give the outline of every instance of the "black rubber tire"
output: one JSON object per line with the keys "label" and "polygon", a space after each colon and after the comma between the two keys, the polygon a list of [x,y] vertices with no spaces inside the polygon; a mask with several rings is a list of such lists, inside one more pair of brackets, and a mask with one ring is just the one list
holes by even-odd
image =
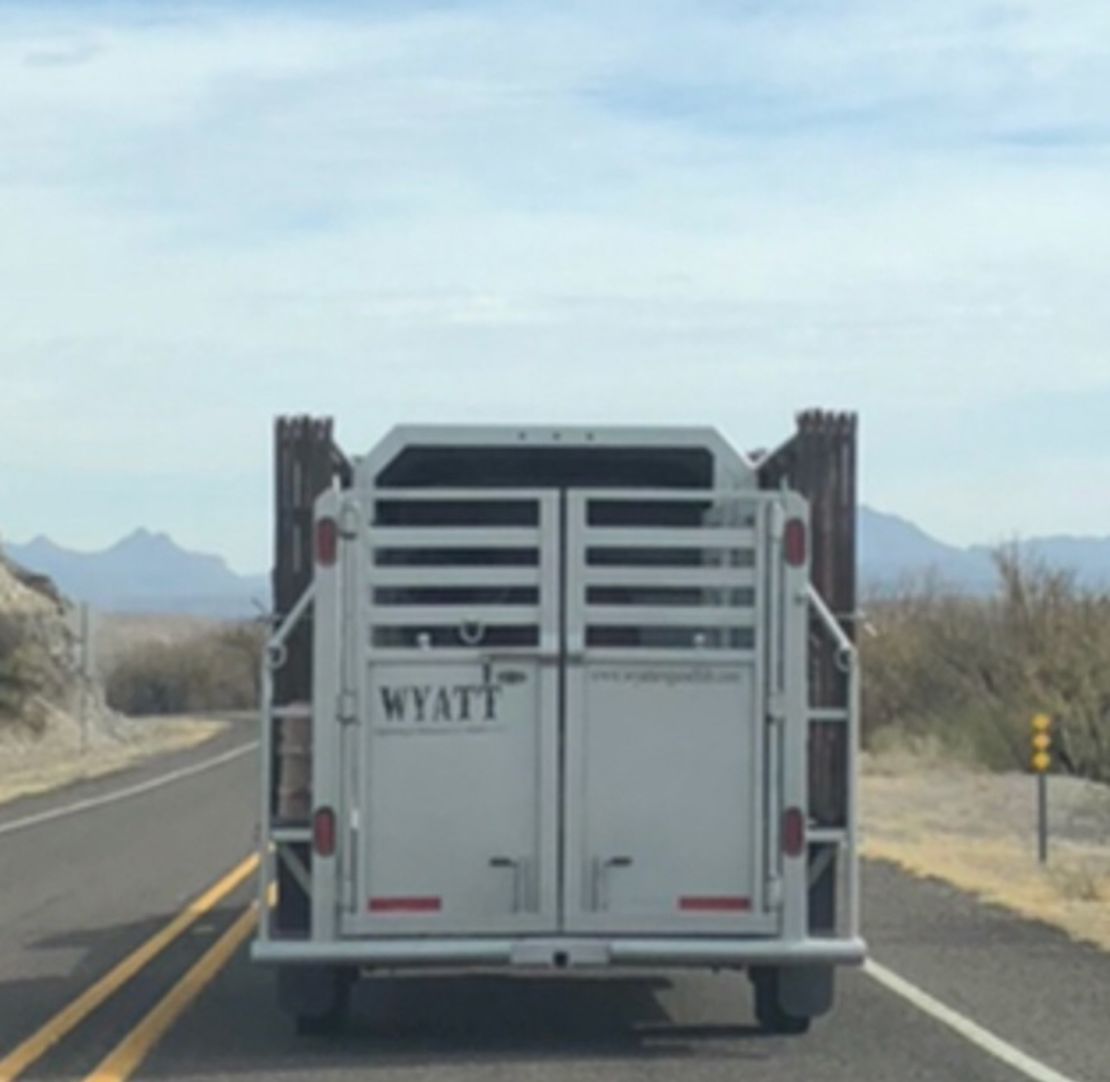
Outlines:
{"label": "black rubber tire", "polygon": [[300,1012],[295,1015],[296,1032],[300,1035],[309,1036],[330,1035],[341,1031],[345,1024],[349,1014],[351,990],[358,972],[336,967],[330,974],[327,1001],[311,1012]]}
{"label": "black rubber tire", "polygon": [[761,1029],[766,1032],[781,1035],[803,1035],[809,1031],[813,1019],[789,1014],[782,1009],[779,998],[778,981],[778,970],[771,968],[752,971],[750,975],[753,986],[756,1018]]}
{"label": "black rubber tire", "polygon": [[343,1030],[347,1017],[347,1011],[334,1009],[322,1015],[298,1015],[295,1021],[296,1033],[300,1036],[324,1036],[335,1035]]}

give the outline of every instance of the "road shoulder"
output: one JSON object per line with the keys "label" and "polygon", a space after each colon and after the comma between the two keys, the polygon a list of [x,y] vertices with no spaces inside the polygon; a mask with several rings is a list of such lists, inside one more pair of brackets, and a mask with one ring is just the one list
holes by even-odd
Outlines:
{"label": "road shoulder", "polygon": [[914,875],[937,878],[1028,918],[1052,924],[1075,938],[1110,950],[1110,788],[1063,775],[1048,778],[1049,863],[1038,864],[1035,853],[1035,783],[1028,774],[990,773],[963,765],[917,758],[865,756],[862,790],[864,856],[893,862]]}
{"label": "road shoulder", "polygon": [[1107,1079],[1106,1020],[1110,1015],[1110,956],[1094,947],[1076,942],[1062,932],[1042,922],[1027,920],[940,881],[913,877],[887,862],[864,862],[864,931],[875,960],[999,1037],[1066,1074],[1084,1080]]}
{"label": "road shoulder", "polygon": [[0,825],[44,813],[63,806],[101,798],[106,795],[192,766],[254,741],[257,735],[257,720],[252,715],[197,718],[171,718],[153,739],[117,758],[105,758],[85,764],[76,756],[64,769],[60,768],[51,775],[51,783],[16,792],[16,784],[24,767],[5,756],[0,764],[0,795],[0,816]]}

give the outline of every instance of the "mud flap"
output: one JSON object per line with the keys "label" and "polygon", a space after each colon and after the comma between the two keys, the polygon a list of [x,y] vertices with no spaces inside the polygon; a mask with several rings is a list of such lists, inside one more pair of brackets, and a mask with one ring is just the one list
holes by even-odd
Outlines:
{"label": "mud flap", "polygon": [[832,1007],[834,996],[834,967],[826,965],[789,965],[779,968],[777,986],[779,1007],[788,1015],[799,1018],[813,1018],[826,1014]]}

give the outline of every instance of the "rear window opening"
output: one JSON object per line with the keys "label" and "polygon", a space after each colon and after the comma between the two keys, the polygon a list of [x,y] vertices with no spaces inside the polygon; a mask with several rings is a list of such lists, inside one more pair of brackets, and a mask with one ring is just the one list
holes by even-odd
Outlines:
{"label": "rear window opening", "polygon": [[730,589],[709,589],[694,587],[630,586],[589,586],[586,591],[587,604],[607,605],[694,606],[753,606],[755,598],[755,589],[750,587]]}
{"label": "rear window opening", "polygon": [[734,508],[726,523],[722,518],[720,509],[710,500],[669,500],[665,499],[621,500],[598,498],[587,501],[586,525],[603,527],[694,528],[727,526],[731,528],[750,528],[756,524],[755,511],[747,511],[737,514]]}
{"label": "rear window opening", "polygon": [[532,586],[428,586],[424,587],[378,587],[373,592],[374,603],[378,605],[459,605],[472,604],[503,605],[534,605],[539,603],[539,588]]}
{"label": "rear window opening", "polygon": [[372,645],[377,648],[402,649],[516,647],[536,647],[539,643],[539,628],[534,625],[498,625],[469,630],[458,624],[421,627],[378,625],[372,629]]}
{"label": "rear window opening", "polygon": [[618,500],[590,499],[587,506],[587,524],[591,526],[678,527],[699,527],[707,524],[707,516],[713,505],[709,500],[639,500]]}
{"label": "rear window opening", "polygon": [[591,546],[586,549],[586,564],[592,566],[696,567],[755,567],[755,550],[749,548],[739,549],[672,546],[656,547],[648,546]]}
{"label": "rear window opening", "polygon": [[713,454],[706,448],[651,446],[415,446],[407,446],[377,474],[376,485],[382,488],[452,487],[457,488],[713,488],[714,482]]}
{"label": "rear window opening", "polygon": [[681,626],[609,626],[587,625],[585,639],[587,647],[688,649],[692,651],[703,649],[749,650],[754,648],[755,641],[754,628],[727,628],[713,627],[705,628]]}
{"label": "rear window opening", "polygon": [[374,526],[463,526],[496,527],[512,526],[533,527],[539,525],[539,503],[536,499],[526,500],[440,500],[408,499],[386,500],[375,500]]}
{"label": "rear window opening", "polygon": [[374,563],[378,566],[432,566],[441,567],[464,566],[475,567],[495,565],[500,566],[539,566],[539,550],[534,547],[510,548],[443,548],[385,547],[374,549]]}

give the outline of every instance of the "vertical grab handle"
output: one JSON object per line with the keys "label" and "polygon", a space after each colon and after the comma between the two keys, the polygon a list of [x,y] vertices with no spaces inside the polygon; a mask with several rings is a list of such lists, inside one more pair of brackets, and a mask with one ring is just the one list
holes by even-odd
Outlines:
{"label": "vertical grab handle", "polygon": [[512,912],[519,912],[523,909],[524,895],[524,861],[506,856],[495,856],[490,859],[489,864],[491,868],[512,869]]}
{"label": "vertical grab handle", "polygon": [[608,909],[609,903],[609,873],[612,869],[629,867],[633,862],[631,857],[625,856],[615,856],[607,858],[593,857],[591,864],[591,904],[593,910],[598,911]]}

